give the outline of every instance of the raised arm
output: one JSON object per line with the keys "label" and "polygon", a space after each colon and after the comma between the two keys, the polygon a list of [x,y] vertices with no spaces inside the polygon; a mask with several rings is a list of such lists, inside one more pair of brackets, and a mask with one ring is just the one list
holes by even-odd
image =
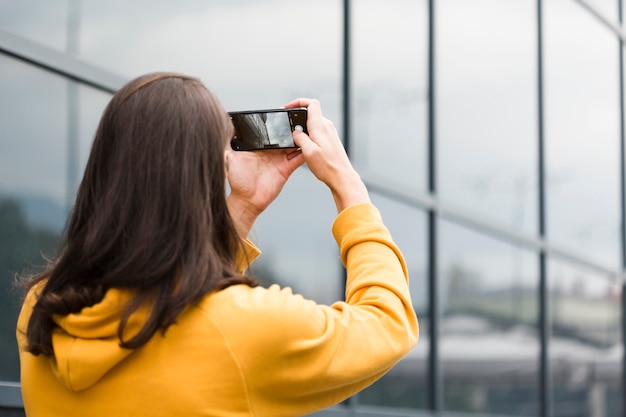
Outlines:
{"label": "raised arm", "polygon": [[312,99],[300,98],[289,103],[284,107],[306,107],[308,111],[307,128],[309,134],[299,131],[294,131],[294,141],[301,149],[305,160],[309,168],[317,178],[328,186],[333,196],[338,212],[352,205],[363,203],[369,203],[370,199],[365,185],[349,160],[344,147],[339,137],[333,122],[323,117],[319,101]]}
{"label": "raised arm", "polygon": [[333,231],[347,275],[345,301],[326,306],[293,294],[289,288],[271,287],[267,290],[259,288],[238,296],[238,320],[222,330],[241,368],[252,408],[258,416],[294,416],[312,412],[337,403],[373,383],[408,353],[418,340],[418,326],[409,291],[407,270],[402,253],[395,244],[378,211],[371,203],[367,189],[349,159],[333,124],[323,117],[318,100],[296,99],[285,107],[308,107],[307,133],[294,131],[294,140],[301,149],[302,157],[315,176],[329,187],[339,213],[333,225]]}

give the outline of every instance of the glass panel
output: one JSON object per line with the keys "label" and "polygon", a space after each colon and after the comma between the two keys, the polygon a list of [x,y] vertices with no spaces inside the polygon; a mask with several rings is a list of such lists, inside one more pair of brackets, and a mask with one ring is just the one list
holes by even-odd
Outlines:
{"label": "glass panel", "polygon": [[[110,93],[103,92],[83,85],[77,85],[78,89],[78,102],[77,108],[78,116],[74,123],[76,123],[78,136],[76,155],[77,174],[76,185],[79,183],[82,177],[101,116],[112,96]],[[77,189],[71,194],[74,196]]]}
{"label": "glass panel", "polygon": [[0,417],[25,417],[25,413],[24,410],[18,409],[8,409],[0,408]]}
{"label": "glass panel", "polygon": [[264,253],[252,264],[251,272],[267,285],[274,283],[292,287],[293,291],[321,303],[329,304],[343,298],[343,289],[342,266],[338,256],[337,246],[331,232],[331,227],[337,213],[330,191],[304,167],[300,167],[292,176],[279,197],[256,222],[252,235],[252,239]]}
{"label": "glass panel", "polygon": [[426,181],[428,164],[426,143],[428,131],[427,109],[427,45],[428,37],[427,2],[402,0],[390,3],[372,0],[352,2],[352,60],[353,110],[351,148],[351,155],[364,178],[383,182],[412,191],[423,192],[427,189]]}
{"label": "glass panel", "polygon": [[[319,98],[325,116],[332,121],[340,132],[342,126],[340,89],[341,53],[341,3],[337,0],[323,0],[318,2],[277,0],[262,2],[187,1],[161,4],[140,0],[120,22],[123,38],[139,30],[142,34],[119,51],[123,56],[111,56],[109,49],[113,44],[107,25],[120,20],[120,16],[103,3],[91,0],[85,7],[85,19],[98,27],[95,31],[96,45],[87,58],[102,65],[112,65],[123,72],[129,73],[148,71],[155,66],[168,67],[175,61],[179,70],[199,76],[220,98],[227,110],[240,110],[281,106],[298,97]],[[331,193],[303,166],[293,174],[280,196],[256,222],[252,237],[263,252],[251,269],[265,284],[276,283],[292,287],[294,291],[322,303],[330,303],[343,298],[342,268],[331,229],[332,223],[337,214]],[[316,22],[303,31],[299,17]],[[133,60],[123,59],[125,55],[137,57]],[[183,50],[179,47],[182,42],[187,46]]]}
{"label": "glass panel", "polygon": [[[200,77],[220,98],[228,110],[241,110],[282,106],[296,97],[313,97],[322,100],[326,114],[335,114],[332,118],[338,128],[343,121],[338,118],[341,47],[341,2],[337,0],[273,0],[260,2],[211,0],[185,0],[173,2],[156,2],[149,0],[126,1],[116,0],[104,2],[97,0],[83,0],[81,13],[79,58],[130,78],[159,68],[172,69]],[[312,22],[303,30],[302,21]]]}
{"label": "glass panel", "polygon": [[580,6],[569,0],[555,0],[545,3],[545,117],[548,236],[552,242],[561,244],[582,255],[590,257],[612,268],[619,267],[619,139],[620,117],[619,113],[618,42],[615,36]]}
{"label": "glass panel", "polygon": [[[33,198],[45,198],[57,210],[49,210],[48,213],[60,213],[62,218],[65,199],[66,133],[67,104],[66,99],[67,82],[59,77],[53,76],[12,59],[0,56],[0,81],[3,85],[1,98],[4,102],[0,125],[2,146],[0,169],[0,189],[3,195],[29,195]],[[58,217],[50,220],[52,224],[58,225]]]}
{"label": "glass panel", "polygon": [[440,285],[442,321],[440,341],[444,391],[444,406],[446,410],[498,415],[537,416],[539,411],[538,371],[539,345],[537,330],[538,261],[536,255],[517,246],[506,244],[442,220],[440,246]]}
{"label": "glass panel", "polygon": [[29,0],[12,1],[8,0],[0,0],[0,30],[6,31],[29,40],[60,51],[65,51],[67,46],[68,10],[68,4],[72,3],[75,8],[76,0],[53,1]]}
{"label": "glass panel", "polygon": [[622,289],[618,282],[586,270],[552,260],[548,265],[549,269],[550,317],[552,322],[550,346],[550,359],[551,365],[554,417],[621,416],[623,391],[621,379],[623,347],[621,343],[621,305]]}
{"label": "glass panel", "polygon": [[42,265],[41,253],[50,256],[54,254],[60,233],[65,221],[66,148],[65,135],[66,108],[65,104],[66,82],[58,77],[49,75],[29,66],[8,58],[0,56],[0,75],[2,111],[0,117],[0,208],[0,302],[0,380],[19,380],[19,369],[15,336],[15,325],[20,305],[20,293],[10,290],[15,275],[34,265]]}
{"label": "glass panel", "polygon": [[618,0],[586,0],[587,3],[598,13],[605,18],[610,22],[616,25],[618,24],[618,11],[619,13],[618,4]]}
{"label": "glass panel", "polygon": [[[166,4],[143,0],[131,3],[85,0],[80,5],[78,51],[80,58],[129,77],[158,68],[171,68],[200,77],[220,98],[227,110],[278,107],[298,96],[320,98],[325,115],[341,130],[340,95],[341,1],[325,0],[316,2],[276,0],[262,3],[192,0]],[[48,214],[43,220],[51,222],[54,229],[51,246],[55,245],[78,181],[85,163],[98,118],[109,97],[105,94],[89,92],[62,79],[41,74],[20,64],[3,59],[1,68],[7,110],[0,117],[0,132],[6,143],[0,156],[0,196],[34,195],[41,199],[34,207]],[[331,302],[342,297],[341,270],[330,228],[336,213],[331,195],[305,168],[301,168],[287,186],[285,192],[258,223],[256,229],[264,255],[256,267],[276,271],[276,279],[321,302]],[[30,28],[38,25],[39,13],[28,15],[35,7],[3,7],[3,15],[18,29],[3,28],[43,43],[43,38]],[[65,47],[67,2],[45,17],[58,24],[48,45],[61,50]],[[5,200],[12,226],[23,210],[22,203]],[[9,354],[1,356],[2,363],[13,363],[12,368],[1,366],[13,380],[18,377],[14,358]],[[14,312],[6,316],[10,335],[0,340],[14,341]],[[76,119],[65,111],[68,106],[80,108],[85,114]],[[299,16],[316,23],[303,32]],[[313,220],[303,221],[302,214],[314,209]],[[44,247],[33,244],[35,259]],[[27,123],[23,115],[28,115],[38,123]],[[35,227],[27,216],[24,227]],[[23,263],[3,269],[23,268]],[[3,287],[11,277],[2,277]]]}
{"label": "glass panel", "polygon": [[418,408],[425,409],[428,405],[429,385],[427,381],[428,334],[429,320],[428,314],[427,257],[427,218],[424,212],[402,205],[374,193],[371,198],[381,212],[382,216],[396,243],[402,251],[407,263],[413,304],[419,319],[420,334],[417,346],[386,375],[369,388],[358,394],[358,403],[371,405],[408,408]]}
{"label": "glass panel", "polygon": [[537,162],[536,2],[529,0],[508,1],[494,0],[444,0],[437,2],[437,87],[437,112],[436,129],[438,140],[438,183],[442,200],[517,231],[533,234],[537,232],[537,187],[536,170]]}
{"label": "glass panel", "polygon": [[[128,78],[160,69],[171,69],[200,77],[219,95],[228,110],[279,107],[297,97],[316,97],[324,103],[327,114],[333,113],[336,127],[343,122],[339,117],[339,77],[341,53],[341,2],[337,0],[274,0],[261,2],[210,0],[184,0],[173,2],[156,2],[149,0],[124,1],[72,0],[49,2],[30,0],[15,2],[0,0],[0,30],[5,30],[60,51],[70,50],[81,59]],[[302,30],[302,19],[315,23]],[[68,43],[68,33],[77,34]]]}
{"label": "glass panel", "polygon": [[44,261],[41,255],[53,256],[70,206],[73,202],[75,190],[85,162],[85,157],[79,158],[79,153],[87,153],[101,113],[108,100],[108,95],[49,74],[9,58],[0,56],[0,83],[5,94],[0,97],[0,101],[4,100],[0,114],[0,186],[0,289],[0,318],[0,380],[19,380],[19,375],[15,337],[15,322],[20,305],[20,292],[10,290],[15,275],[42,266]]}

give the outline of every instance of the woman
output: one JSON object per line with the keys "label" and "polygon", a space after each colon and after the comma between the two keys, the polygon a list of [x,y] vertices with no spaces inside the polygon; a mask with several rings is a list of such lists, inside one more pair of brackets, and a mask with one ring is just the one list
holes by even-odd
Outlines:
{"label": "woman", "polygon": [[[228,145],[233,132],[227,112],[199,80],[181,74],[155,73],[134,79],[113,96],[100,122],[59,257],[42,273],[27,280],[28,291],[17,326],[23,400],[28,417],[53,416],[298,416],[338,403],[381,377],[416,344],[417,322],[410,300],[404,259],[393,242],[356,171],[352,167],[332,123],[323,117],[318,101],[298,98],[285,107],[308,107],[308,133],[295,132],[296,151],[233,152]],[[291,173],[303,163],[330,188],[339,214],[332,228],[347,270],[346,301],[325,307],[276,286],[265,289],[243,273],[260,251],[246,238],[259,214],[277,197]],[[231,191],[226,197],[226,179]]]}

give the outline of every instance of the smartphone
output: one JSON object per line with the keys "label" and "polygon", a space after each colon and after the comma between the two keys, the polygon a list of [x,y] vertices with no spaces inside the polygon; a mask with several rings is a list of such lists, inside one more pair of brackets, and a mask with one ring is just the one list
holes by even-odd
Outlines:
{"label": "smartphone", "polygon": [[234,128],[234,135],[231,141],[231,148],[236,151],[246,151],[297,148],[293,140],[292,131],[299,130],[306,132],[307,112],[306,108],[275,109],[229,112]]}

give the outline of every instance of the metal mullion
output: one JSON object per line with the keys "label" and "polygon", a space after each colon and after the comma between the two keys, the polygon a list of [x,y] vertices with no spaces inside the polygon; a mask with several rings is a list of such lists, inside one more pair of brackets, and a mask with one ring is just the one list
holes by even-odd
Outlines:
{"label": "metal mullion", "polygon": [[[547,262],[548,262],[546,248],[542,247],[539,252],[539,316],[538,326],[540,342],[539,378],[540,417],[552,417],[551,379],[549,350],[550,334],[550,313]],[[544,104],[543,41],[543,25],[542,0],[537,0],[537,100],[538,110],[537,114],[538,120],[538,166],[538,230],[539,238],[545,242],[546,234],[546,203],[545,172]]]}
{"label": "metal mullion", "polygon": [[547,283],[548,279],[548,274],[547,269],[548,258],[545,252],[541,251],[539,255],[539,321],[540,347],[540,355],[539,362],[540,366],[539,379],[540,416],[545,417],[552,417],[551,379],[550,358],[549,354],[550,322],[549,313],[550,315],[550,296]]}
{"label": "metal mullion", "polygon": [[[343,18],[342,22],[343,26],[342,41],[343,52],[342,61],[342,117],[343,121],[342,128],[342,134],[344,147],[348,156],[351,157],[351,98],[351,67],[350,62],[351,40],[350,33],[351,29],[350,20],[350,0],[343,0]],[[342,404],[347,408],[348,416],[356,415],[356,409],[358,405],[358,393],[357,393],[345,400]],[[345,296],[347,277],[345,268],[340,264],[343,292],[342,297]]]}
{"label": "metal mullion", "polygon": [[23,409],[23,402],[20,383],[14,382],[0,381],[0,411],[3,409],[8,408]]}
{"label": "metal mullion", "polygon": [[[428,373],[430,391],[428,400],[430,409],[436,412],[443,412],[443,391],[439,342],[440,314],[437,259],[438,258],[437,243],[438,232],[437,225],[439,212],[434,204],[428,211],[428,277],[429,311],[430,320],[429,331],[430,344],[429,348]],[[436,130],[435,113],[436,109],[435,80],[435,0],[429,0],[428,5],[428,117],[428,190],[431,195],[436,195],[437,191],[436,182]]]}
{"label": "metal mullion", "polygon": [[350,0],[343,0],[343,36],[342,89],[342,96],[343,100],[342,104],[343,120],[343,131],[344,145],[347,153],[350,157],[351,143],[351,82],[351,62],[350,58],[351,50],[351,43],[350,30],[351,32],[350,17],[351,8],[350,5]]}
{"label": "metal mullion", "polygon": [[[625,39],[619,38],[619,84],[620,88],[619,92],[620,108],[620,184],[621,206],[621,265],[623,274],[626,275],[626,139],[625,141],[626,133],[625,114],[624,67],[624,53],[623,49],[625,44]],[[622,27],[623,21],[622,12],[623,14],[623,0],[618,0],[619,16],[620,27]]]}
{"label": "metal mullion", "polygon": [[524,246],[530,250],[538,251],[545,251],[552,259],[561,259],[596,272],[611,278],[626,280],[626,273],[621,271],[621,267],[615,268],[608,267],[590,258],[578,254],[564,246],[550,243],[537,235],[532,235],[515,231],[507,227],[493,223],[487,219],[479,217],[474,214],[467,213],[463,210],[440,202],[433,193],[417,195],[398,188],[391,187],[363,171],[361,175],[368,188],[392,200],[414,208],[419,208],[426,211],[432,210],[436,211],[439,219],[445,220],[505,242]]}
{"label": "metal mullion", "polygon": [[61,52],[4,31],[0,29],[0,55],[7,55],[40,68],[75,81],[109,93],[114,93],[127,82],[125,78],[70,56]]}
{"label": "metal mullion", "polygon": [[[620,190],[621,212],[621,265],[623,273],[626,275],[626,148],[625,143],[626,129],[624,117],[625,108],[624,97],[624,55],[623,51],[624,45],[624,38],[619,36],[619,96],[620,118]],[[622,347],[626,346],[626,283],[622,278],[621,317],[621,335]],[[622,362],[621,397],[622,416],[626,417],[626,349],[623,349]],[[618,0],[618,18],[620,30],[623,26],[623,0]]]}
{"label": "metal mullion", "polygon": [[437,212],[431,209],[428,213],[428,235],[427,239],[428,243],[428,282],[429,314],[430,318],[429,329],[429,341],[428,374],[430,391],[428,401],[429,409],[436,412],[442,412],[444,407],[443,400],[443,392],[442,373],[441,368],[439,331],[440,325],[440,314],[439,291],[437,282],[438,270],[437,264],[438,248],[437,238],[438,236],[438,230],[437,226],[438,220]]}

